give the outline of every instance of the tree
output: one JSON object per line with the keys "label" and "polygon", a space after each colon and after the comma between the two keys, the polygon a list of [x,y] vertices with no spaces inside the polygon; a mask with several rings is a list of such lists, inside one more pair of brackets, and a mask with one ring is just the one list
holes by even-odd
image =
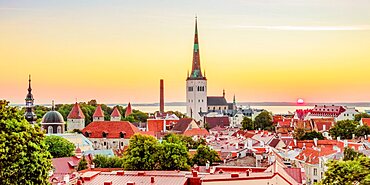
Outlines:
{"label": "tree", "polygon": [[354,122],[355,121],[359,122],[361,119],[362,118],[370,118],[370,115],[366,113],[358,113],[360,114],[356,114],[354,118]]}
{"label": "tree", "polygon": [[358,122],[357,122],[350,120],[344,120],[342,121],[338,121],[329,131],[330,135],[335,138],[338,137],[342,138],[343,139],[351,139],[353,134],[356,129],[357,125],[358,127]]}
{"label": "tree", "polygon": [[165,135],[163,139],[165,141],[173,143],[182,143],[186,146],[188,150],[191,149],[197,149],[199,145],[204,144],[202,145],[206,145],[206,140],[202,138],[199,139],[195,141],[192,137],[171,133],[166,135]]}
{"label": "tree", "polygon": [[38,125],[32,125],[27,122],[24,117],[17,108],[8,106],[8,102],[4,100],[0,100],[0,184],[37,184],[44,185],[48,184],[48,174],[51,169],[51,156],[47,149],[44,139],[44,134]]}
{"label": "tree", "polygon": [[53,158],[68,157],[72,156],[74,155],[75,145],[66,139],[59,136],[51,135],[52,136],[48,136],[45,138],[45,142],[48,147],[48,150],[53,157]]}
{"label": "tree", "polygon": [[304,128],[300,128],[298,127],[296,128],[295,129],[293,135],[294,139],[301,140],[302,140],[302,139],[305,134],[306,133]]}
{"label": "tree", "polygon": [[271,130],[273,129],[272,126],[273,120],[272,122],[272,117],[271,113],[270,113],[266,111],[262,111],[258,116],[256,116],[254,123],[255,123],[254,126],[255,124],[255,129],[258,128]]}
{"label": "tree", "polygon": [[302,138],[300,139],[305,140],[314,140],[312,139],[317,138],[318,140],[322,140],[324,139],[324,135],[323,137],[322,133],[314,131],[310,131],[312,132],[306,132]]}
{"label": "tree", "polygon": [[88,164],[86,159],[84,155],[81,160],[79,162],[77,170],[78,171],[84,170],[88,168],[87,164],[88,166]]}
{"label": "tree", "polygon": [[92,162],[95,164],[95,167],[102,168],[122,168],[124,164],[124,159],[116,156],[110,157],[111,156],[100,155],[96,155]]}
{"label": "tree", "polygon": [[125,153],[124,158],[124,168],[128,170],[151,170],[158,169],[160,168],[158,160],[159,162],[160,147],[158,142],[154,137],[146,135],[136,134],[132,136],[129,142],[129,146]]}
{"label": "tree", "polygon": [[362,136],[366,136],[370,134],[370,127],[367,125],[361,125],[363,126],[358,126],[354,132],[354,134],[358,137]]}
{"label": "tree", "polygon": [[344,150],[344,154],[343,159],[345,161],[350,160],[354,160],[359,157],[362,156],[364,156],[364,154],[357,152],[353,149],[348,147],[347,146]]}
{"label": "tree", "polygon": [[196,165],[202,166],[206,165],[206,164],[208,160],[212,166],[212,164],[213,162],[220,161],[220,158],[218,154],[215,150],[209,148],[208,146],[204,145],[200,145],[197,149],[195,154],[194,155],[192,159],[193,164],[198,164]]}
{"label": "tree", "polygon": [[327,185],[332,184],[346,184],[350,185],[355,184],[370,184],[370,158],[358,153],[351,149],[346,149],[345,152],[344,160],[332,160],[327,164],[328,168],[322,180],[319,184],[323,184]]}
{"label": "tree", "polygon": [[173,143],[165,141],[163,141],[160,145],[160,153],[159,157],[160,167],[161,170],[189,170],[190,166],[188,164],[189,154],[188,156],[188,151],[185,145],[181,142],[177,143]]}
{"label": "tree", "polygon": [[254,130],[254,124],[252,120],[253,119],[251,119],[248,117],[244,117],[241,123],[242,123],[242,129],[245,130]]}

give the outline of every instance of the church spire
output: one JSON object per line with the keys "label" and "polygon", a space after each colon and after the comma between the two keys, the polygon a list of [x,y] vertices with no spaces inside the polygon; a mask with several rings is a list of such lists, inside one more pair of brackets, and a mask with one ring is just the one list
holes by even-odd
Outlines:
{"label": "church spire", "polygon": [[29,79],[28,81],[29,83],[28,92],[25,99],[26,105],[25,117],[28,122],[32,124],[35,123],[37,118],[35,113],[33,112],[34,110],[34,99],[32,94],[31,81],[31,75],[29,75]]}
{"label": "church spire", "polygon": [[195,17],[195,31],[194,40],[193,53],[192,70],[189,78],[203,79],[204,78],[201,71],[200,62],[199,46],[198,37],[197,21],[197,17]]}

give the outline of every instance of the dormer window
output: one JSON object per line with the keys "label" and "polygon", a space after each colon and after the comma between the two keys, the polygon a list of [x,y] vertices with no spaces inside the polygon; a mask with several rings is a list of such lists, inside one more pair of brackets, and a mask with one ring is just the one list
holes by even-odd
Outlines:
{"label": "dormer window", "polygon": [[85,132],[85,136],[88,137],[90,137],[90,133],[89,132]]}
{"label": "dormer window", "polygon": [[106,138],[108,134],[107,132],[103,132],[102,134],[103,138]]}
{"label": "dormer window", "polygon": [[125,138],[126,134],[125,132],[120,132],[120,138]]}

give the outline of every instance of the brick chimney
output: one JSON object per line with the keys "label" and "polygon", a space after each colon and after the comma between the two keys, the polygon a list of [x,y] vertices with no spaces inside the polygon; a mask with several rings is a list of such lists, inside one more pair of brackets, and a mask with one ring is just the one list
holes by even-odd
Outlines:
{"label": "brick chimney", "polygon": [[198,172],[194,170],[192,170],[192,177],[189,177],[188,180],[190,181],[188,181],[189,183],[187,184],[192,185],[201,185],[201,179],[202,178],[198,177]]}
{"label": "brick chimney", "polygon": [[160,108],[159,112],[162,113],[164,112],[164,83],[163,79],[160,79]]}

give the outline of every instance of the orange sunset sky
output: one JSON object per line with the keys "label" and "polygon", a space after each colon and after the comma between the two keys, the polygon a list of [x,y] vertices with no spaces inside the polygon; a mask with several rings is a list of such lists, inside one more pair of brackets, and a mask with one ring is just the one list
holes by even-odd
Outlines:
{"label": "orange sunset sky", "polygon": [[227,97],[230,102],[235,93],[238,102],[285,101],[294,101],[298,98],[304,98],[306,102],[370,102],[370,1],[362,0],[188,0],[139,1],[135,0],[119,1],[6,1],[0,0],[0,98],[9,100],[13,103],[23,103],[27,92],[28,74],[32,74],[32,84],[35,103],[50,103],[53,98],[58,103],[73,103],[77,97],[78,101],[96,99],[102,103],[146,103],[159,101],[159,81],[162,77],[165,81],[165,101],[170,102],[185,102],[185,82],[187,70],[191,69],[192,52],[194,32],[194,15],[198,15],[198,22],[201,62],[202,70],[206,70],[209,95],[222,95],[222,89],[226,90]]}

